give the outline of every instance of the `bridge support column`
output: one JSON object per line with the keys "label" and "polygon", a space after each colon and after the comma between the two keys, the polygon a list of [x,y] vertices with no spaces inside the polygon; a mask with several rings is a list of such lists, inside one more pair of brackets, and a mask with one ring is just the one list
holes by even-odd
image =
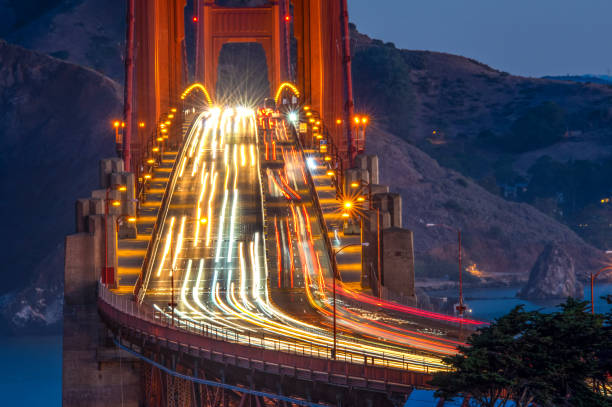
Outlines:
{"label": "bridge support column", "polygon": [[107,339],[107,330],[98,315],[96,289],[99,277],[95,267],[94,245],[93,236],[88,233],[79,233],[66,237],[65,283],[63,319],[63,342],[62,401],[64,407],[72,407],[99,406],[102,399],[106,405],[120,405],[137,407],[141,405],[140,378],[140,362],[112,345]]}
{"label": "bridge support column", "polygon": [[213,0],[204,0],[202,19],[198,26],[202,28],[203,34],[200,38],[204,54],[204,63],[197,67],[203,72],[197,74],[203,76],[205,86],[213,98],[215,98],[218,73],[218,61],[223,46],[228,43],[245,43],[252,42],[261,44],[266,55],[271,96],[273,96],[281,82],[281,67],[282,63],[281,52],[281,20],[279,4],[277,0],[270,1],[268,5],[259,7],[247,8],[218,7]]}
{"label": "bridge support column", "polygon": [[[105,216],[107,199],[133,202],[134,178],[133,174],[123,172],[123,161],[118,159],[108,159],[100,162],[100,186],[105,189],[94,191],[89,199],[78,199],[76,207],[76,225],[77,233],[66,237],[65,244],[63,354],[63,381],[62,398],[64,407],[100,405],[101,400],[108,405],[140,406],[141,400],[140,383],[141,379],[140,362],[128,354],[115,348],[108,338],[106,326],[100,320],[97,307],[97,286],[100,281],[106,258],[106,267],[114,269],[113,281],[109,285],[116,285],[117,255],[117,217],[136,211],[134,206],[127,205],[117,208],[110,205],[109,213]],[[114,185],[118,185],[119,180],[126,189],[107,191]]]}
{"label": "bridge support column", "polygon": [[[297,77],[298,87],[305,95],[305,103],[311,105],[312,109],[319,112],[325,125],[331,132],[334,143],[338,148],[343,159],[345,168],[350,167],[352,156],[349,160],[352,143],[352,113],[353,109],[352,92],[352,85],[350,74],[350,40],[348,36],[348,19],[345,32],[344,25],[346,9],[342,7],[341,1],[316,0],[293,0],[294,10],[294,33],[298,44]],[[342,120],[342,125],[336,125],[338,119]]]}

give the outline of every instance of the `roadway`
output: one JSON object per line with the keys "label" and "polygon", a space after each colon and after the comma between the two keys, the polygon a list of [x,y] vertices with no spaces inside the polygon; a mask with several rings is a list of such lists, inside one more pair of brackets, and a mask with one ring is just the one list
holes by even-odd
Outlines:
{"label": "roadway", "polygon": [[[332,282],[331,263],[313,197],[309,192],[305,157],[281,121],[277,122],[262,120],[249,108],[223,109],[214,108],[201,113],[185,139],[185,145],[175,164],[175,182],[169,182],[169,199],[162,218],[163,222],[145,280],[145,301],[162,314],[220,331],[249,342],[252,335],[267,335],[277,341],[261,340],[259,346],[268,347],[305,343],[318,354],[328,355],[333,342],[331,331],[331,290]],[[408,362],[414,370],[433,370],[443,368],[440,356],[456,353],[458,342],[376,320],[371,315],[338,301],[338,359],[363,360],[371,355],[374,364],[405,367]],[[271,295],[280,292],[290,293],[284,296]]]}

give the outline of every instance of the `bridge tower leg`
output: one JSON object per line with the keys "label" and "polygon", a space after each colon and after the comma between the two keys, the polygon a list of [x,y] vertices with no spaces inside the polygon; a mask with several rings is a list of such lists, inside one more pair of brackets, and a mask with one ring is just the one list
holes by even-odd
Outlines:
{"label": "bridge tower leg", "polygon": [[[310,105],[312,109],[319,112],[325,125],[331,132],[334,143],[339,149],[344,161],[344,168],[350,168],[353,140],[351,121],[353,116],[352,85],[350,73],[350,39],[348,33],[348,15],[343,0],[330,1],[326,0],[293,0],[294,10],[294,34],[298,42],[297,79],[299,89],[303,92],[306,104]],[[338,126],[335,121],[342,120],[343,126]]]}
{"label": "bridge tower leg", "polygon": [[223,46],[228,43],[243,43],[252,42],[259,43],[265,51],[271,95],[273,96],[281,81],[282,54],[281,49],[281,15],[278,0],[272,0],[267,6],[252,8],[236,8],[216,6],[213,0],[205,0],[203,4],[202,16],[200,28],[203,34],[199,37],[204,56],[203,61],[200,65],[198,75],[203,77],[205,86],[213,98],[216,93],[218,70],[218,60]]}
{"label": "bridge tower leg", "polygon": [[162,115],[168,113],[170,109],[180,107],[173,105],[178,101],[186,80],[184,76],[184,10],[187,0],[134,0],[134,6],[134,94],[132,98],[135,102],[133,118],[135,122],[144,124],[143,131],[135,132],[136,137],[132,137],[132,150],[141,152],[131,160],[138,166],[146,156],[145,149],[150,141],[155,139]]}
{"label": "bridge tower leg", "polygon": [[[99,317],[97,287],[105,266],[112,265],[113,270],[108,277],[108,285],[115,285],[117,265],[116,254],[117,231],[115,219],[119,216],[134,216],[135,206],[126,205],[106,211],[105,205],[108,198],[132,201],[134,197],[134,175],[124,172],[123,161],[117,158],[101,160],[99,178],[101,189],[93,191],[90,198],[78,200],[76,217],[77,233],[67,236],[65,242],[63,352],[62,403],[64,407],[99,405],[100,399],[114,406],[122,403],[126,406],[138,406],[141,399],[140,384],[142,375],[140,362],[121,350],[117,349],[109,339],[107,328]],[[126,186],[126,192],[109,191],[110,186],[119,183]]]}

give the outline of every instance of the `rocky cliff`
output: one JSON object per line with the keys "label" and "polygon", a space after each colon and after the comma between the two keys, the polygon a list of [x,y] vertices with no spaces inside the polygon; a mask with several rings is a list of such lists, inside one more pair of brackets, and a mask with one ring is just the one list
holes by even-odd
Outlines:
{"label": "rocky cliff", "polygon": [[101,157],[114,155],[114,138],[110,123],[121,111],[121,89],[116,83],[94,71],[12,45],[0,40],[0,148],[0,188],[8,199],[2,199],[0,203],[3,261],[3,282],[0,295],[4,295],[3,317],[21,326],[35,320],[42,324],[57,322],[58,315],[55,311],[63,273],[63,236],[74,231],[74,216],[72,208],[77,197],[88,195],[97,180],[97,162]]}
{"label": "rocky cliff", "polygon": [[517,295],[522,298],[543,300],[546,299],[554,299],[572,297],[583,298],[583,288],[581,283],[577,280],[572,257],[566,252],[562,246],[552,242],[546,246],[538,258],[530,273],[528,282]]}

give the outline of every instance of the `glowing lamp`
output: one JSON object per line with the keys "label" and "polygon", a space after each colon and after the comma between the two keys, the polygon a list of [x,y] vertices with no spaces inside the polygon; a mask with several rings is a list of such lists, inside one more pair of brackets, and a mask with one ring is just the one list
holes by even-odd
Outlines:
{"label": "glowing lamp", "polygon": [[353,188],[357,188],[359,185],[359,183],[355,182],[353,182],[349,185]]}
{"label": "glowing lamp", "polygon": [[343,206],[344,206],[345,209],[351,209],[353,205],[352,202],[348,201],[345,201]]}
{"label": "glowing lamp", "polygon": [[116,201],[112,201],[111,205],[115,207],[117,207],[121,205],[121,203],[119,201],[115,200]]}
{"label": "glowing lamp", "polygon": [[136,220],[136,217],[130,217],[126,220],[128,220],[128,222],[132,223],[136,222],[137,218]]}
{"label": "glowing lamp", "polygon": [[155,147],[151,150],[154,152],[159,152],[159,147]]}
{"label": "glowing lamp", "polygon": [[360,202],[364,202],[365,200],[365,198],[361,196],[357,198],[357,201]]}
{"label": "glowing lamp", "polygon": [[344,212],[342,214],[343,219],[344,218],[349,218],[350,216],[348,213]]}
{"label": "glowing lamp", "polygon": [[118,189],[119,191],[123,192],[127,191],[127,187],[122,185],[123,186],[119,186]]}
{"label": "glowing lamp", "polygon": [[154,164],[155,160],[152,158],[151,158],[147,160],[147,163],[150,164]]}
{"label": "glowing lamp", "polygon": [[333,159],[329,156],[325,156],[324,160],[327,162],[331,161]]}
{"label": "glowing lamp", "polygon": [[335,175],[334,171],[330,171],[332,170],[328,171],[327,170],[327,175],[329,176],[333,176]]}
{"label": "glowing lamp", "polygon": [[288,115],[288,120],[294,124],[296,124],[299,120],[299,116],[297,112],[290,112]]}
{"label": "glowing lamp", "polygon": [[152,178],[150,174],[145,174],[144,177],[146,180],[150,180]]}

